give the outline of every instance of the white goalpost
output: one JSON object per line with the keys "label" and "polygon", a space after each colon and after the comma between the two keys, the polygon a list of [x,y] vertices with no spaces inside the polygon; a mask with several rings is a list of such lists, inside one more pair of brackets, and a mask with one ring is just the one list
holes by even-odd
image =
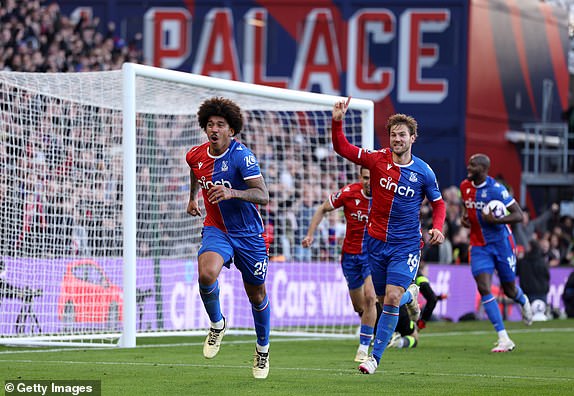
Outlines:
{"label": "white goalpost", "polygon": [[[0,344],[108,345],[135,347],[137,337],[182,334],[205,334],[209,322],[202,305],[197,286],[197,252],[200,244],[202,220],[185,214],[189,195],[189,172],[184,155],[193,146],[206,141],[195,117],[201,101],[213,96],[229,97],[238,103],[244,112],[244,129],[238,138],[256,154],[270,192],[270,205],[260,208],[269,238],[270,265],[266,284],[271,303],[272,334],[315,334],[339,336],[354,335],[360,323],[352,308],[339,262],[344,226],[343,213],[333,212],[322,221],[312,247],[304,250],[300,244],[316,207],[333,192],[358,179],[358,168],[333,152],[330,135],[332,105],[340,97],[262,86],[127,63],[121,71],[59,74],[0,72],[0,145],[4,172],[1,179],[0,312]],[[224,268],[220,276],[222,309],[230,326],[230,333],[253,333],[251,310],[244,292],[240,272]],[[345,134],[353,144],[373,149],[373,102],[352,98],[345,122]]]}

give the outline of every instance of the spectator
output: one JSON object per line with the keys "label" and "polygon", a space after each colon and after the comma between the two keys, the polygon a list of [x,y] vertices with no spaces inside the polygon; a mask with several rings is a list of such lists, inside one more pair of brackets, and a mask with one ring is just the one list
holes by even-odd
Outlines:
{"label": "spectator", "polygon": [[564,303],[565,309],[566,314],[568,318],[574,318],[574,271],[570,273],[570,274],[565,285],[564,290],[562,297]]}
{"label": "spectator", "polygon": [[543,256],[549,267],[555,267],[559,265],[560,261],[560,256],[559,251],[555,249],[551,249],[550,240],[549,236],[541,238],[540,245]]}
{"label": "spectator", "polygon": [[136,33],[129,41],[129,45],[126,45],[126,38],[119,37],[115,32],[115,25],[109,24],[105,30],[105,35],[99,29],[99,19],[90,20],[82,18],[75,24],[66,16],[61,14],[58,4],[53,2],[46,6],[41,4],[45,1],[33,0],[19,2],[8,0],[0,5],[0,70],[36,72],[104,71],[120,69],[123,62],[143,63],[143,54],[141,50],[141,33]]}
{"label": "spectator", "polygon": [[523,208],[523,221],[512,226],[512,229],[517,245],[523,246],[525,249],[529,249],[529,243],[535,236],[536,231],[540,234],[547,229],[548,222],[558,213],[559,207],[558,203],[553,203],[550,208],[545,211],[535,219],[531,219],[529,210],[527,208]]}
{"label": "spectator", "polygon": [[531,302],[537,299],[543,301],[546,305],[547,296],[550,286],[550,275],[549,266],[545,259],[541,248],[539,242],[535,240],[531,240],[528,247],[522,257],[518,257],[517,264],[517,274],[520,286]]}

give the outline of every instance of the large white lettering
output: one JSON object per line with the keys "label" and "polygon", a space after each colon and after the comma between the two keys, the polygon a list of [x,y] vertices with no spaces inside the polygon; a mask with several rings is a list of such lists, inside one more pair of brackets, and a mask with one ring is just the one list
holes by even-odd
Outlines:
{"label": "large white lettering", "polygon": [[355,315],[350,299],[347,285],[340,267],[335,270],[335,277],[333,282],[322,282],[320,286],[321,290],[321,311],[324,316],[336,316],[338,317],[351,316]]}
{"label": "large white lettering", "polygon": [[207,180],[203,175],[198,181],[198,185],[199,184],[201,188],[208,190],[215,185],[223,185],[223,186],[231,189],[233,187],[232,186],[231,182],[227,181],[228,180],[223,179],[216,181]]}
{"label": "large white lettering", "polygon": [[[336,30],[338,24],[329,8],[312,8],[304,20],[298,21],[302,35],[296,48],[296,55],[291,76],[268,77],[266,73],[268,62],[267,56],[268,38],[272,37],[266,10],[260,7],[249,9],[244,13],[242,43],[238,43],[233,25],[234,17],[232,7],[212,8],[203,19],[192,69],[194,73],[238,80],[242,77],[248,82],[307,91],[317,88],[324,93],[340,95],[342,91],[341,80],[343,55],[347,59],[346,94],[378,101],[386,97],[397,87],[398,102],[411,103],[440,103],[448,96],[449,82],[437,66],[441,47],[429,38],[446,33],[451,25],[451,14],[448,8],[428,9],[406,8],[398,19],[391,10],[383,8],[359,8],[349,20],[347,37],[341,37]],[[146,14],[144,34],[144,55],[147,61],[157,66],[179,68],[191,55],[191,17],[185,8],[151,8]],[[379,59],[372,59],[372,53],[385,54]],[[238,48],[243,48],[243,62],[240,62]],[[341,54],[341,49],[346,49],[346,54]],[[396,46],[399,54],[394,56]]]}
{"label": "large white lettering", "polygon": [[386,178],[380,178],[379,184],[384,188],[391,191],[396,194],[407,197],[414,197],[415,193],[414,189],[409,186],[401,186],[390,177]]}
{"label": "large white lettering", "polygon": [[168,68],[176,68],[182,64],[191,54],[191,36],[192,18],[187,9],[183,8],[169,7],[162,7],[158,8],[152,8],[145,13],[144,20],[144,53],[145,61],[154,66]]}
{"label": "large white lettering", "polygon": [[464,201],[464,204],[467,209],[471,209],[482,210],[483,208],[487,203],[478,201],[480,202],[478,202],[470,199],[468,199]]}
{"label": "large white lettering", "polygon": [[[448,295],[450,292],[449,284],[450,286],[451,272],[449,271],[441,271],[443,270],[437,272],[436,281],[432,282],[432,286],[434,290],[437,295],[442,294]],[[444,316],[447,315],[448,302],[447,298],[438,302],[435,308],[434,312],[440,316]]]}
{"label": "large white lettering", "polygon": [[314,294],[317,288],[315,282],[311,281],[303,281],[301,282],[289,280],[285,270],[277,270],[274,274],[271,292],[273,304],[273,315],[277,317],[298,317],[315,316],[317,313],[317,296]]}
{"label": "large white lettering", "polygon": [[[195,329],[204,329],[209,327],[210,323],[209,318],[205,311],[199,292],[199,287],[197,283],[176,282],[173,288],[170,292],[169,305],[169,319],[171,322],[174,330]],[[222,308],[226,313],[226,319],[232,326],[234,321],[235,301],[234,293],[232,284],[226,283],[221,275],[219,279],[220,289],[220,299]]]}
{"label": "large white lettering", "polygon": [[438,60],[439,48],[436,44],[425,44],[423,40],[424,33],[439,33],[447,29],[450,24],[450,10],[428,10],[408,9],[401,15],[400,26],[401,43],[399,47],[398,88],[398,102],[413,103],[440,103],[445,99],[448,93],[448,81],[444,79],[423,78],[423,69],[432,68]]}
{"label": "large white lettering", "polygon": [[368,212],[363,212],[360,210],[356,211],[358,212],[352,212],[350,216],[356,220],[361,222],[365,222],[365,224],[368,220]]}

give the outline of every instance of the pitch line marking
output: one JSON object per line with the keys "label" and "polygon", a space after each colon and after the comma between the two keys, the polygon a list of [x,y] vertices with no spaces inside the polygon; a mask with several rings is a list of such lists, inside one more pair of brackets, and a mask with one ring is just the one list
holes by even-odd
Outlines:
{"label": "pitch line marking", "polygon": [[[48,360],[42,361],[26,359],[20,360],[0,360],[0,363],[28,363],[85,365],[107,365],[154,367],[183,367],[206,368],[247,369],[252,367],[245,365],[198,364],[186,363],[170,363],[148,362],[122,362],[96,361]],[[456,373],[437,373],[439,372],[426,373],[384,369],[374,375],[383,375],[386,373],[392,373],[396,375],[405,374],[411,374],[455,377],[469,377],[503,379],[534,380],[543,381],[561,381],[572,382],[574,379],[565,377],[538,377],[528,376],[500,375]],[[295,371],[311,371],[355,374],[362,376],[356,369],[336,369],[322,368],[280,367],[274,366],[272,370]]]}

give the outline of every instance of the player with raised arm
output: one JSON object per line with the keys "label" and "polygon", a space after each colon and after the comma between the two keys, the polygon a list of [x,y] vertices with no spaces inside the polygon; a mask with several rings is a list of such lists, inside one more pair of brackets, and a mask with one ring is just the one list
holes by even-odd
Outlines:
{"label": "player with raised arm", "polygon": [[346,222],[346,230],[342,248],[341,265],[349,289],[349,293],[354,309],[359,315],[361,319],[360,338],[360,344],[356,353],[355,361],[362,362],[368,358],[369,347],[372,340],[377,313],[375,305],[376,297],[371,278],[371,274],[366,247],[364,246],[369,207],[371,199],[370,178],[370,172],[367,168],[361,167],[360,172],[360,182],[347,185],[337,192],[331,194],[317,209],[312,218],[306,235],[301,243],[304,248],[310,247],[314,239],[314,234],[318,226],[326,214],[342,207]]}
{"label": "player with raised arm", "polygon": [[[523,214],[521,208],[505,187],[489,175],[490,161],[488,156],[479,153],[471,156],[467,165],[467,178],[461,182],[460,187],[463,205],[462,225],[470,228],[470,252],[469,257],[471,270],[481,297],[481,302],[488,317],[498,334],[498,340],[491,352],[510,352],[515,348],[515,344],[508,336],[496,299],[491,292],[492,274],[496,270],[505,294],[520,305],[524,322],[529,326],[532,322],[532,313],[529,301],[527,297],[515,282],[516,257],[514,240],[509,225],[522,221]],[[492,211],[485,209],[489,202],[494,200],[501,201],[508,211],[508,215],[503,213],[501,217],[495,217]]]}
{"label": "player with raised arm", "polygon": [[205,358],[214,358],[218,352],[227,324],[220,307],[218,278],[223,266],[230,267],[232,262],[242,275],[245,290],[251,304],[257,339],[252,373],[255,378],[267,378],[269,370],[270,307],[265,285],[268,261],[268,253],[264,238],[264,227],[257,205],[266,205],[270,198],[257,159],[248,148],[233,138],[242,131],[243,119],[240,107],[228,98],[214,97],[203,101],[197,113],[199,125],[206,133],[208,142],[192,148],[185,157],[190,169],[190,197],[186,212],[193,216],[201,216],[201,211],[197,200],[199,187],[202,191],[206,214],[202,234],[202,244],[198,253],[198,276],[200,295],[211,322],[211,326],[203,348]]}
{"label": "player with raised arm", "polygon": [[367,360],[359,365],[359,370],[367,375],[375,373],[385,349],[397,324],[400,306],[406,303],[411,319],[416,322],[420,313],[417,300],[418,296],[418,288],[413,282],[419,265],[422,242],[420,219],[420,208],[425,196],[429,200],[433,209],[433,227],[429,232],[431,244],[440,244],[445,240],[442,232],[445,216],[445,208],[435,175],[430,166],[410,152],[417,137],[417,124],[413,117],[402,114],[395,114],[389,117],[387,124],[391,147],[376,151],[366,150],[348,143],[343,131],[343,119],[349,104],[350,99],[336,102],[333,109],[332,130],[332,138],[335,151],[345,158],[370,170],[371,180],[372,204],[369,214],[367,243],[372,279],[377,297],[383,308],[377,328],[372,354]]}

